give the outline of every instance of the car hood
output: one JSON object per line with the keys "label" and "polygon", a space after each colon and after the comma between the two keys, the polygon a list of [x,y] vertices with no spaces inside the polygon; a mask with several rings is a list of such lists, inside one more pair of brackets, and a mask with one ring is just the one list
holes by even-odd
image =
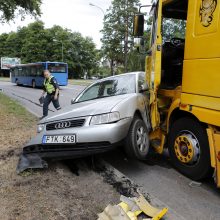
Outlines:
{"label": "car hood", "polygon": [[77,103],[75,103],[62,109],[57,112],[53,113],[48,117],[47,117],[39,122],[41,123],[45,123],[53,121],[69,119],[70,118],[74,118],[88,116],[96,115],[111,112],[112,109],[123,100],[127,99],[136,95],[135,93],[132,94],[128,94],[116,96],[108,97]]}

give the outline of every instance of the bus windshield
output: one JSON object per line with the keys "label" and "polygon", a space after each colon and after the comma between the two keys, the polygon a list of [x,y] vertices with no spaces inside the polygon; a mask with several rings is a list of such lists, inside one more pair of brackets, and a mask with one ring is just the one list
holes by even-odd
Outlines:
{"label": "bus windshield", "polygon": [[48,66],[48,70],[52,73],[65,73],[66,71],[66,64],[53,63],[49,63]]}

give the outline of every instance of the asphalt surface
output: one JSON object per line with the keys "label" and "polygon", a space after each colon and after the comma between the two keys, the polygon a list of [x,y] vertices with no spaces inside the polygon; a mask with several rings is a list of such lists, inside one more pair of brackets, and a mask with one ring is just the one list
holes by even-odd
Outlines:
{"label": "asphalt surface", "polygon": [[[37,88],[35,89],[29,87],[21,86],[16,86],[16,85],[9,82],[6,82],[0,81],[0,89],[2,89],[4,93],[13,98],[17,100],[31,112],[37,116],[40,117],[42,116],[42,105],[39,104],[39,99],[42,93],[42,89]],[[71,85],[67,86],[61,87],[60,98],[60,103],[61,107],[65,106],[70,105],[72,99],[78,95],[85,87],[83,86],[76,85],[72,86]],[[49,107],[49,116],[51,114],[50,113],[56,111],[55,107],[54,109],[52,102]]]}
{"label": "asphalt surface", "polygon": [[[143,188],[147,192],[156,200],[171,209],[172,217],[168,219],[213,220],[220,219],[220,190],[216,188],[215,184],[212,179],[205,180],[200,184],[195,184],[193,185],[191,180],[185,177],[172,168],[169,162],[169,158],[165,155],[162,156],[153,154],[149,156],[148,160],[145,162],[134,161],[128,160],[120,149],[115,151],[106,153],[103,157],[108,162],[117,169]],[[8,82],[0,82],[0,89],[6,94],[22,103],[29,111],[40,117],[42,114],[42,108],[39,104],[38,100],[42,91],[39,89],[34,89],[26,87],[19,87]],[[85,88],[82,86],[74,85],[70,85],[66,87],[62,87],[60,99],[61,106],[63,107],[70,104],[71,99],[81,92]],[[51,104],[50,107],[50,111],[56,111]]]}

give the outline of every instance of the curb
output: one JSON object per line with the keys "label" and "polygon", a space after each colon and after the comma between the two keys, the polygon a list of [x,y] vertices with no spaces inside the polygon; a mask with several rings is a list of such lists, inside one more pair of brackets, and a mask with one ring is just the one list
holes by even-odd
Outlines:
{"label": "curb", "polygon": [[[115,168],[107,162],[101,159],[99,161],[100,165],[104,167],[105,169],[100,172],[106,182],[110,184],[114,187],[115,187],[117,191],[124,193],[125,193],[125,196],[136,196],[139,194],[143,194],[147,201],[152,205],[159,208],[168,208],[168,212],[164,218],[162,219],[167,220],[186,220],[182,215],[178,213],[163,202],[148,193],[144,188],[137,185],[136,183],[121,172]],[[113,180],[109,181],[106,177],[106,173],[111,175],[113,176]],[[118,190],[117,186],[123,187],[127,187],[130,189],[126,190],[120,189]]]}

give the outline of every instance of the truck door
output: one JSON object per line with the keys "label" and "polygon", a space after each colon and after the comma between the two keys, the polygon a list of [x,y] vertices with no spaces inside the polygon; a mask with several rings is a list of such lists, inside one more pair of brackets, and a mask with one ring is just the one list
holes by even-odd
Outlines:
{"label": "truck door", "polygon": [[162,0],[158,0],[153,6],[151,10],[153,22],[152,21],[151,38],[150,45],[150,49],[147,53],[146,62],[146,80],[148,84],[150,91],[150,103],[151,121],[152,129],[154,130],[159,127],[160,122],[160,118],[158,110],[157,95],[158,88],[160,84],[161,78],[161,61],[162,39],[161,33],[162,13]]}

